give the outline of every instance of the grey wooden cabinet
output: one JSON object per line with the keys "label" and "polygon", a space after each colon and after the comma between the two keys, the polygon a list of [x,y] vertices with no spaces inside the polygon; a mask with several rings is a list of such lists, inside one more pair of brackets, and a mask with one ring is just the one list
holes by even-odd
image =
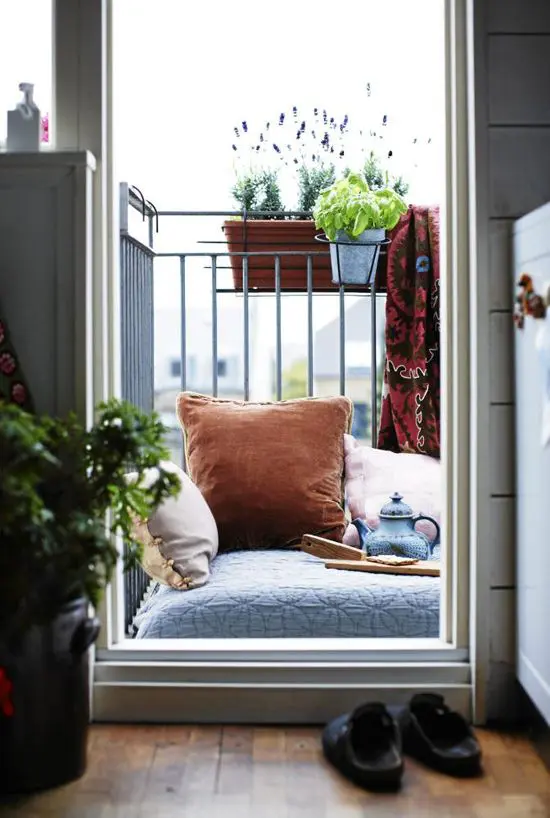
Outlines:
{"label": "grey wooden cabinet", "polygon": [[66,153],[45,151],[34,154],[0,153],[0,310],[8,322],[14,344],[34,399],[37,411],[60,415],[74,409],[82,417],[89,417],[92,392],[89,381],[92,370],[92,178],[96,163],[88,152]]}

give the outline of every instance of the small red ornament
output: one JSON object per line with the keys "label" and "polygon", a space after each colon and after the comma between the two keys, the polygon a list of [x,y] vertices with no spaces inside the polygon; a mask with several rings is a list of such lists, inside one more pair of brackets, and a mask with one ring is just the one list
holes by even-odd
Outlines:
{"label": "small red ornament", "polygon": [[13,688],[13,684],[9,678],[4,668],[0,668],[0,714],[6,717],[12,717],[14,714],[14,708],[11,696]]}
{"label": "small red ornament", "polygon": [[515,300],[513,320],[518,329],[523,329],[525,317],[530,316],[536,319],[542,319],[546,317],[547,306],[546,299],[535,292],[532,279],[528,274],[523,273],[520,278],[517,284],[517,292]]}

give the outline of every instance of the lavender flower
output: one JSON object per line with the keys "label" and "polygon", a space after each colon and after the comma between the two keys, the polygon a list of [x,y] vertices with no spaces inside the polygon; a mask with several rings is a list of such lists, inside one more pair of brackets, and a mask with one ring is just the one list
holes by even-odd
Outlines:
{"label": "lavender flower", "polygon": [[273,146],[274,151],[278,154],[282,153],[278,145],[274,143]]}
{"label": "lavender flower", "polygon": [[285,114],[283,113],[281,113],[279,117],[279,125],[283,125],[284,123],[285,118]]}
{"label": "lavender flower", "polygon": [[387,115],[384,115],[383,117],[382,124],[385,125],[387,124]]}
{"label": "lavender flower", "polygon": [[247,123],[248,122],[244,121],[242,123],[242,129],[244,133],[247,133],[248,129]]}
{"label": "lavender flower", "polygon": [[237,151],[237,147],[234,143],[232,146],[232,149],[235,151]]}
{"label": "lavender flower", "polygon": [[346,127],[348,123],[348,116],[347,113],[344,117],[343,124],[344,127]]}
{"label": "lavender flower", "polygon": [[235,135],[238,137],[240,136],[239,131],[237,127],[235,127],[234,130]]}

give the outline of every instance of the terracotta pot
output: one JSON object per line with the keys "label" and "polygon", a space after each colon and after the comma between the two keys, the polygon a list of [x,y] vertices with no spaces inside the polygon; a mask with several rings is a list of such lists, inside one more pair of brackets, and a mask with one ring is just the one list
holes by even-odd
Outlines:
{"label": "terracotta pot", "polygon": [[[313,220],[287,220],[229,220],[224,222],[223,228],[227,241],[229,252],[271,252],[280,254],[281,289],[287,291],[307,292],[307,256],[294,256],[284,255],[285,251],[296,251],[317,253],[321,252],[322,256],[312,256],[313,274],[313,290],[317,292],[321,290],[334,292],[336,288],[331,279],[331,264],[328,246],[314,240],[317,232]],[[275,259],[274,255],[249,257],[248,268],[248,285],[250,290],[275,291]],[[231,264],[235,289],[239,292],[243,290],[242,256],[231,256]]]}

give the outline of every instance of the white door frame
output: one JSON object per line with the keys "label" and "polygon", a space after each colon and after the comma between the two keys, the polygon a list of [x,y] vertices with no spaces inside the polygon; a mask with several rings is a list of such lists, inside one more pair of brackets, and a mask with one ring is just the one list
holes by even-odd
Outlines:
{"label": "white door frame", "polygon": [[[167,642],[142,644],[121,639],[119,584],[115,582],[103,608],[105,626],[98,647],[94,687],[95,716],[102,719],[155,720],[195,718],[225,720],[234,717],[237,697],[239,720],[298,720],[319,720],[366,695],[403,699],[414,689],[439,688],[462,710],[483,721],[487,652],[481,605],[486,587],[486,560],[482,561],[487,509],[475,502],[487,473],[481,461],[487,435],[482,412],[485,383],[480,376],[481,346],[488,347],[478,317],[486,314],[476,275],[478,251],[475,218],[475,144],[473,0],[445,0],[447,12],[447,86],[448,190],[443,212],[442,258],[448,262],[442,276],[442,405],[447,497],[444,526],[449,533],[442,610],[443,629],[440,641],[354,640],[352,647],[321,640],[304,648],[286,641],[279,648],[272,639],[268,645],[220,644],[179,643],[172,648]],[[94,350],[93,403],[119,393],[119,338],[118,217],[111,152],[111,65],[113,0],[54,0],[54,110],[56,147],[91,150],[97,161],[94,195]]]}
{"label": "white door frame", "polygon": [[473,711],[478,724],[486,720],[489,670],[490,666],[491,598],[490,501],[490,383],[488,375],[491,369],[489,314],[490,303],[489,286],[490,276],[488,222],[488,182],[487,171],[489,164],[487,117],[485,20],[487,0],[467,0],[466,22],[462,35],[466,44],[467,88],[469,113],[466,138],[467,152],[466,160],[468,189],[466,202],[469,227],[469,300],[465,299],[469,315],[470,369],[469,393],[470,397],[470,491],[466,500],[470,507],[470,535],[471,539],[470,586],[471,590],[469,626],[473,692]]}

